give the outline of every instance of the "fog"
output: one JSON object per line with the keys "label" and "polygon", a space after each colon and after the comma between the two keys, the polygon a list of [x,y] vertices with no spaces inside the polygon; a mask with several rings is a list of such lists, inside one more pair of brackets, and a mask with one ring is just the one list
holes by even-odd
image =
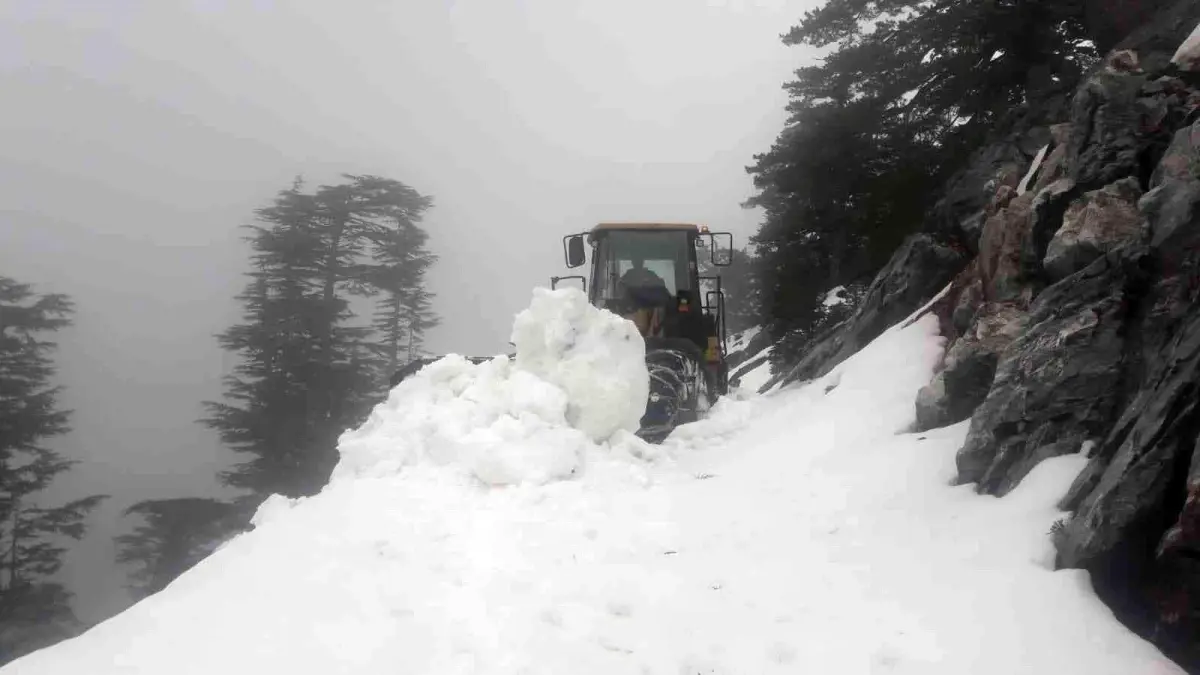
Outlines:
{"label": "fog", "polygon": [[734,232],[739,247],[753,233],[760,215],[738,206],[753,190],[744,167],[769,146],[783,124],[784,83],[806,57],[777,39],[814,3],[810,0],[711,1],[699,0],[241,0],[0,1],[0,273],[76,300],[75,325],[59,334],[63,403],[74,411],[72,432],[52,445],[81,464],[54,485],[55,499],[102,492],[113,496],[91,519],[92,531],[70,557],[65,572],[81,619],[98,620],[127,604],[111,538],[131,526],[119,511],[140,499],[223,495],[214,473],[234,459],[198,420],[203,400],[220,398],[220,378],[234,363],[212,336],[240,318],[233,296],[242,289],[248,253],[238,228],[298,174],[314,185],[336,180],[340,172],[373,173],[403,181],[436,200],[424,223],[440,261],[430,279],[443,322],[426,340],[430,351],[492,354],[506,350],[511,317],[527,303],[531,288],[562,272],[561,237],[605,219],[692,220]]}

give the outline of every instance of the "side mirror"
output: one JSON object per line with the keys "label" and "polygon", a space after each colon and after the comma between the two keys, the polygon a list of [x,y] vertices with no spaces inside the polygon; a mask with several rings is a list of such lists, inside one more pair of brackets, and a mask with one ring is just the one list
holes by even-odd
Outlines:
{"label": "side mirror", "polygon": [[566,264],[567,268],[573,268],[578,267],[584,264],[586,259],[584,240],[582,234],[577,234],[564,237],[564,249]]}
{"label": "side mirror", "polygon": [[710,254],[711,262],[717,266],[728,266],[732,264],[733,258],[733,247],[732,234],[728,232],[710,233]]}

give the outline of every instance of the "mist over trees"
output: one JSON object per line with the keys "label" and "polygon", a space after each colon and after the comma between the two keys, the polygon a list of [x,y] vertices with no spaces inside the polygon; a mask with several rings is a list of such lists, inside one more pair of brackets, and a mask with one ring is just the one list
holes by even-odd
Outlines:
{"label": "mist over trees", "polygon": [[223,442],[246,459],[218,475],[224,485],[241,490],[244,496],[231,504],[202,499],[149,500],[135,505],[126,512],[145,521],[136,531],[118,539],[120,562],[136,566],[130,577],[136,593],[153,593],[208,554],[224,538],[245,527],[258,504],[273,493],[295,498],[315,494],[324,486],[337,461],[337,437],[358,425],[387,391],[389,377],[400,366],[421,355],[424,333],[439,322],[424,276],[438,258],[427,249],[427,234],[419,225],[433,200],[399,181],[375,176],[343,175],[343,182],[307,191],[299,178],[259,211],[246,239],[252,252],[248,284],[237,298],[243,306],[243,319],[217,336],[221,346],[241,360],[225,381],[225,400],[204,402],[208,414],[200,421],[218,432]]}
{"label": "mist over trees", "polygon": [[728,261],[728,265],[717,266],[713,262],[713,251],[702,237],[697,240],[698,271],[701,278],[701,290],[705,293],[717,290],[714,280],[704,278],[719,276],[724,297],[724,316],[728,333],[737,333],[753,327],[761,323],[758,278],[755,274],[757,262],[749,247],[735,248],[728,250],[720,249],[716,255]]}
{"label": "mist over trees", "polygon": [[118,536],[115,540],[119,549],[117,562],[136,566],[129,574],[131,582],[128,588],[137,600],[164,589],[168,583],[211,553],[233,531],[239,526],[237,505],[213,499],[185,498],[165,500],[148,500],[136,503],[125,510],[123,515],[141,517],[144,521],[130,533]]}
{"label": "mist over trees", "polygon": [[1083,2],[978,2],[890,0],[830,0],[783,35],[783,43],[824,49],[824,57],[815,65],[801,68],[785,87],[789,95],[787,123],[770,149],[747,168],[758,191],[745,205],[764,208],[764,222],[752,241],[758,255],[756,268],[765,326],[774,340],[784,339],[774,356],[791,360],[813,334],[813,323],[822,320],[822,294],[837,285],[862,286],[878,271],[905,236],[917,230],[942,185],[1008,116],[1031,101],[1073,88],[1097,55],[1085,28]]}
{"label": "mist over trees", "polygon": [[65,294],[35,294],[31,286],[0,275],[0,664],[79,632],[81,627],[70,606],[72,595],[54,576],[62,567],[66,541],[83,537],[87,515],[107,497],[96,495],[53,506],[44,504],[41,495],[57,476],[75,465],[47,446],[46,441],[69,431],[70,412],[59,407],[60,387],[53,384],[56,368],[51,356],[57,345],[45,336],[69,325],[74,306]]}
{"label": "mist over trees", "polygon": [[[209,415],[203,422],[218,431],[226,445],[250,458],[220,475],[223,483],[264,497],[276,493],[292,497],[314,494],[324,485],[337,459],[336,437],[356,423],[378,399],[410,336],[416,343],[435,320],[424,285],[424,272],[435,259],[425,248],[425,237],[417,225],[431,201],[399,182],[371,176],[346,176],[347,182],[306,193],[300,183],[278,194],[273,204],[258,211],[259,225],[251,226],[249,240],[254,253],[250,282],[239,298],[245,310],[244,321],[218,336],[223,348],[239,355],[242,361],[226,380],[226,402],[205,402]],[[353,303],[359,298],[380,303],[373,322],[361,321]]]}

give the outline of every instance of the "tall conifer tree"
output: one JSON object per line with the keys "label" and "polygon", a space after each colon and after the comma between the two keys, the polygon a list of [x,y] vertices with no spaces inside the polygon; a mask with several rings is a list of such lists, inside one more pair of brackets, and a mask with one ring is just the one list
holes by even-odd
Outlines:
{"label": "tall conifer tree", "polygon": [[[224,482],[263,497],[273,493],[295,496],[313,494],[323,486],[337,460],[337,436],[357,424],[382,393],[382,386],[409,341],[418,343],[423,330],[436,321],[423,275],[435,259],[425,248],[427,234],[417,225],[431,201],[403,183],[378,177],[346,175],[342,184],[322,186],[307,194],[299,181],[260,211],[248,238],[254,253],[250,284],[239,297],[245,309],[243,322],[225,331],[219,338],[224,349],[240,354],[241,361],[226,383],[226,402],[208,402],[209,415],[204,422],[218,430],[229,447],[250,458],[222,475]],[[373,323],[359,318],[356,303],[359,298],[376,301],[381,310]]]}
{"label": "tall conifer tree", "polygon": [[73,308],[70,299],[60,294],[36,295],[28,285],[0,275],[0,661],[5,661],[73,634],[80,628],[70,606],[71,594],[54,577],[63,564],[64,540],[83,537],[86,517],[105,497],[98,494],[53,507],[44,504],[41,494],[59,474],[75,465],[45,444],[48,439],[69,432],[69,412],[58,407],[61,388],[51,382],[57,370],[50,355],[57,345],[45,336],[68,325]]}
{"label": "tall conifer tree", "polygon": [[813,322],[823,316],[817,299],[829,288],[872,276],[905,236],[919,228],[940,187],[977,147],[1031,101],[1069,92],[1097,56],[1086,34],[1082,2],[989,0],[985,2],[890,0],[828,0],[783,36],[785,44],[819,48],[827,52],[817,64],[801,68],[787,85],[789,120],[773,145],[749,167],[758,192],[746,205],[764,208],[766,218],[754,240],[758,251],[757,274],[769,330],[776,339],[795,333],[804,338]]}

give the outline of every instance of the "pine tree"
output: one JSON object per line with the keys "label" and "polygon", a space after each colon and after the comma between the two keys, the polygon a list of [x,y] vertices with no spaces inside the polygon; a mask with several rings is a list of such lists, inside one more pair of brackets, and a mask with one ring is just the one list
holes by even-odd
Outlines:
{"label": "pine tree", "polygon": [[251,282],[237,298],[244,304],[244,323],[231,327],[218,337],[222,347],[243,357],[232,375],[225,377],[227,403],[206,402],[210,415],[204,423],[218,430],[223,441],[235,451],[252,455],[253,459],[220,475],[225,484],[267,494],[295,481],[286,469],[296,463],[292,456],[302,450],[302,431],[289,418],[303,418],[302,405],[288,375],[313,359],[314,332],[305,325],[303,306],[310,293],[308,277],[315,263],[312,258],[315,244],[306,219],[307,201],[298,184],[280,193],[274,204],[256,213],[261,221],[275,224],[274,228],[251,226],[249,240],[255,251]]}
{"label": "pine tree", "polygon": [[820,63],[799,69],[787,88],[789,120],[772,147],[748,167],[758,192],[745,205],[764,208],[765,220],[753,241],[759,253],[756,273],[772,337],[807,332],[823,314],[816,300],[825,290],[869,277],[884,264],[898,243],[919,226],[938,189],[971,152],[1021,107],[1050,92],[1068,92],[1097,56],[1087,39],[1081,2],[1040,0],[989,0],[967,4],[950,0],[829,0],[783,37],[786,45],[807,45],[828,51]]}
{"label": "pine tree", "polygon": [[106,496],[95,495],[53,507],[42,506],[37,498],[58,475],[75,465],[42,444],[46,439],[68,432],[69,412],[57,407],[61,388],[50,384],[56,370],[50,355],[57,345],[42,336],[68,325],[73,303],[62,294],[35,295],[30,286],[0,276],[0,662],[73,634],[79,627],[70,606],[71,593],[52,579],[63,564],[63,539],[80,539],[84,534],[86,517]]}
{"label": "pine tree", "polygon": [[432,307],[433,295],[425,288],[425,275],[438,258],[427,250],[428,234],[418,226],[425,212],[432,206],[432,199],[421,195],[411,188],[396,181],[374,177],[355,177],[359,184],[374,191],[374,215],[377,226],[373,235],[373,263],[368,274],[369,281],[381,296],[378,301],[373,324],[378,336],[377,351],[382,358],[384,381],[400,367],[421,355],[425,332],[440,322]]}
{"label": "pine tree", "polygon": [[698,239],[697,246],[698,271],[701,278],[702,303],[707,300],[706,293],[715,289],[715,282],[702,279],[706,277],[720,276],[722,291],[725,297],[725,318],[727,330],[731,333],[740,332],[759,324],[761,320],[759,291],[755,274],[757,261],[747,247],[718,252],[718,257],[727,257],[729,264],[720,266],[713,264],[711,249],[703,239]]}
{"label": "pine tree", "polygon": [[[403,341],[417,341],[425,327],[436,321],[422,277],[435,258],[424,249],[426,235],[416,224],[431,201],[399,182],[377,177],[347,175],[344,182],[305,193],[300,182],[279,193],[272,204],[257,211],[258,221],[247,238],[254,252],[250,284],[238,298],[245,308],[242,322],[218,336],[223,349],[240,354],[241,362],[226,380],[226,402],[206,402],[209,414],[204,423],[218,430],[225,444],[250,458],[222,475],[223,482],[262,497],[275,493],[293,496],[311,495],[323,486],[337,460],[337,436],[357,424],[378,399]],[[385,310],[372,325],[359,322],[354,309],[358,298],[376,300]]]}
{"label": "pine tree", "polygon": [[173,580],[208,555],[234,531],[245,525],[245,513],[236,504],[203,498],[182,498],[138,502],[125,510],[124,515],[140,517],[144,520],[132,533],[118,536],[115,540],[119,549],[117,559],[119,563],[137,565],[130,573],[130,589],[139,599],[160,591]]}
{"label": "pine tree", "polygon": [[760,296],[754,271],[756,264],[754,257],[746,248],[732,250],[729,266],[723,268],[721,275],[723,288],[726,295],[726,318],[728,330],[732,332],[740,332],[759,324],[761,317],[759,309]]}

